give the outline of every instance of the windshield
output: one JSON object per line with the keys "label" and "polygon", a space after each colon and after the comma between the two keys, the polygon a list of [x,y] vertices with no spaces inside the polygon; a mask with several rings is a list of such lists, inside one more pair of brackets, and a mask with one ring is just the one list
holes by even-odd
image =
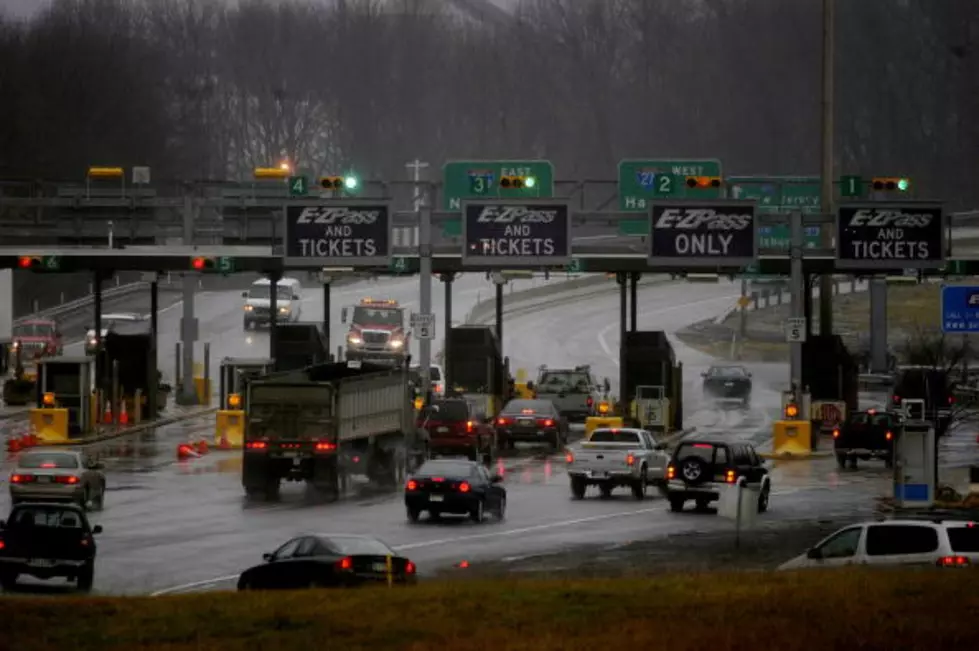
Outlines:
{"label": "windshield", "polygon": [[[261,299],[270,299],[270,285],[253,285],[249,291],[248,298]],[[292,296],[292,292],[291,288],[279,286],[277,288],[277,299],[291,300]]]}
{"label": "windshield", "polygon": [[745,369],[738,367],[714,367],[709,370],[709,375],[713,377],[730,378],[743,378],[747,376]]}
{"label": "windshield", "polygon": [[67,528],[77,529],[82,527],[82,522],[78,513],[72,510],[44,507],[21,507],[12,516],[9,524],[18,527],[34,527]]}
{"label": "windshield", "polygon": [[21,468],[34,469],[72,469],[80,467],[76,456],[68,453],[40,452],[31,452],[26,454],[22,455],[17,465]]}
{"label": "windshield", "polygon": [[503,410],[503,413],[510,414],[520,414],[524,413],[535,414],[551,414],[553,410],[550,402],[541,400],[513,400],[508,403]]}
{"label": "windshield", "polygon": [[364,537],[332,537],[326,538],[326,543],[340,554],[347,555],[375,555],[379,556],[396,555],[394,551],[379,541],[375,539]]}
{"label": "windshield", "polygon": [[51,324],[26,323],[13,325],[13,337],[53,337],[55,332],[55,326]]}
{"label": "windshield", "polygon": [[575,371],[545,371],[540,375],[538,386],[538,390],[545,393],[558,392],[585,393],[590,393],[591,389],[591,384],[589,374],[585,372]]}
{"label": "windshield", "polygon": [[427,416],[430,420],[445,421],[464,421],[468,419],[469,415],[468,404],[464,401],[454,400],[452,401],[434,401],[429,408]]}
{"label": "windshield", "polygon": [[353,312],[352,323],[362,325],[401,326],[403,321],[401,308],[378,308],[356,307]]}
{"label": "windshield", "polygon": [[601,442],[616,443],[640,443],[639,433],[633,431],[611,430],[595,430],[589,439],[589,442],[597,443]]}
{"label": "windshield", "polygon": [[430,381],[435,382],[440,382],[442,379],[440,369],[434,366],[430,370]]}
{"label": "windshield", "polygon": [[419,477],[437,477],[462,478],[469,477],[472,471],[472,465],[466,462],[443,460],[427,462],[419,468],[415,475]]}

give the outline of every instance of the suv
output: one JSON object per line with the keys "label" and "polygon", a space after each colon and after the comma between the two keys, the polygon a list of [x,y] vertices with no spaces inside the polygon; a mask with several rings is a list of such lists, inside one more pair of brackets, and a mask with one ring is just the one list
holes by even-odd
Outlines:
{"label": "suv", "polygon": [[746,487],[759,491],[758,512],[763,513],[768,509],[771,486],[770,474],[751,443],[745,442],[692,437],[681,441],[675,451],[666,469],[666,494],[672,511],[681,512],[686,500],[694,500],[698,509],[705,509],[710,503],[719,499],[722,485],[737,484],[740,477],[746,477]]}
{"label": "suv", "polygon": [[837,567],[851,565],[887,566],[904,565],[934,565],[940,567],[969,567],[979,562],[979,524],[965,521],[887,520],[862,523],[844,527],[821,541],[801,555],[790,560],[778,567],[779,570]]}
{"label": "suv", "polygon": [[487,465],[492,464],[495,446],[495,429],[486,422],[486,417],[478,414],[474,414],[471,405],[464,399],[436,400],[424,407],[417,420],[417,427],[427,432],[430,452],[433,457],[440,455],[464,455],[474,461],[481,461]]}
{"label": "suv", "polygon": [[76,581],[78,589],[89,591],[93,585],[96,550],[94,535],[101,533],[101,525],[90,526],[83,509],[78,506],[43,503],[23,503],[13,507],[6,522],[0,520],[0,586],[9,590],[14,586],[19,575],[26,574],[42,579],[61,577]]}

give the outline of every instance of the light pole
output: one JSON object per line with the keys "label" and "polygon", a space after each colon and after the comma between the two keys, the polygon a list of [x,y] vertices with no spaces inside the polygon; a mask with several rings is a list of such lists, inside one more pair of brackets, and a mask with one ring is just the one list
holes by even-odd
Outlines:
{"label": "light pole", "polygon": [[[420,183],[421,179],[421,170],[428,167],[428,163],[416,159],[410,163],[406,163],[406,167],[413,170],[414,192],[414,211],[419,224],[419,273],[420,287],[419,308],[422,315],[432,315],[432,297],[431,212],[424,204]],[[431,339],[425,338],[419,338],[419,367],[421,378],[421,386],[425,392],[427,405],[431,389],[430,373],[431,367]]]}
{"label": "light pole", "polygon": [[[823,27],[822,50],[822,90],[821,113],[821,203],[824,213],[834,216],[834,106],[835,20],[835,0],[822,0],[822,17]],[[831,275],[820,276],[819,294],[819,319],[821,335],[831,335],[833,328],[832,300],[833,296],[833,279]],[[827,238],[824,237],[824,243],[828,244]]]}

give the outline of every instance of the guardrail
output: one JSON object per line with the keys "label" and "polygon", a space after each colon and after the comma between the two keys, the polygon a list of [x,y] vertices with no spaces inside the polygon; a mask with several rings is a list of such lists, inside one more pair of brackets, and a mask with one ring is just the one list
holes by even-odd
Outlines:
{"label": "guardrail", "polygon": [[[52,307],[43,309],[31,314],[16,318],[15,323],[33,319],[58,317],[81,309],[90,306],[94,303],[94,294],[90,294],[81,298],[64,302]],[[103,299],[115,298],[147,289],[150,284],[145,282],[136,282],[117,286],[103,290],[102,295]]]}

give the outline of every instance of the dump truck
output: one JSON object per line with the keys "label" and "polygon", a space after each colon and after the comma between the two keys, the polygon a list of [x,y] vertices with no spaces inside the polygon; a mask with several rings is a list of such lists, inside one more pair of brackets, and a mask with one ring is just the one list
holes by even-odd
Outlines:
{"label": "dump truck", "polygon": [[427,446],[416,430],[411,388],[406,368],[347,361],[314,365],[302,369],[275,373],[249,381],[246,392],[245,407],[247,422],[243,449],[242,484],[249,498],[277,499],[282,480],[305,482],[308,489],[333,501],[341,495],[349,477],[360,474],[377,485],[392,487],[404,482],[407,473],[423,461],[427,454]]}

